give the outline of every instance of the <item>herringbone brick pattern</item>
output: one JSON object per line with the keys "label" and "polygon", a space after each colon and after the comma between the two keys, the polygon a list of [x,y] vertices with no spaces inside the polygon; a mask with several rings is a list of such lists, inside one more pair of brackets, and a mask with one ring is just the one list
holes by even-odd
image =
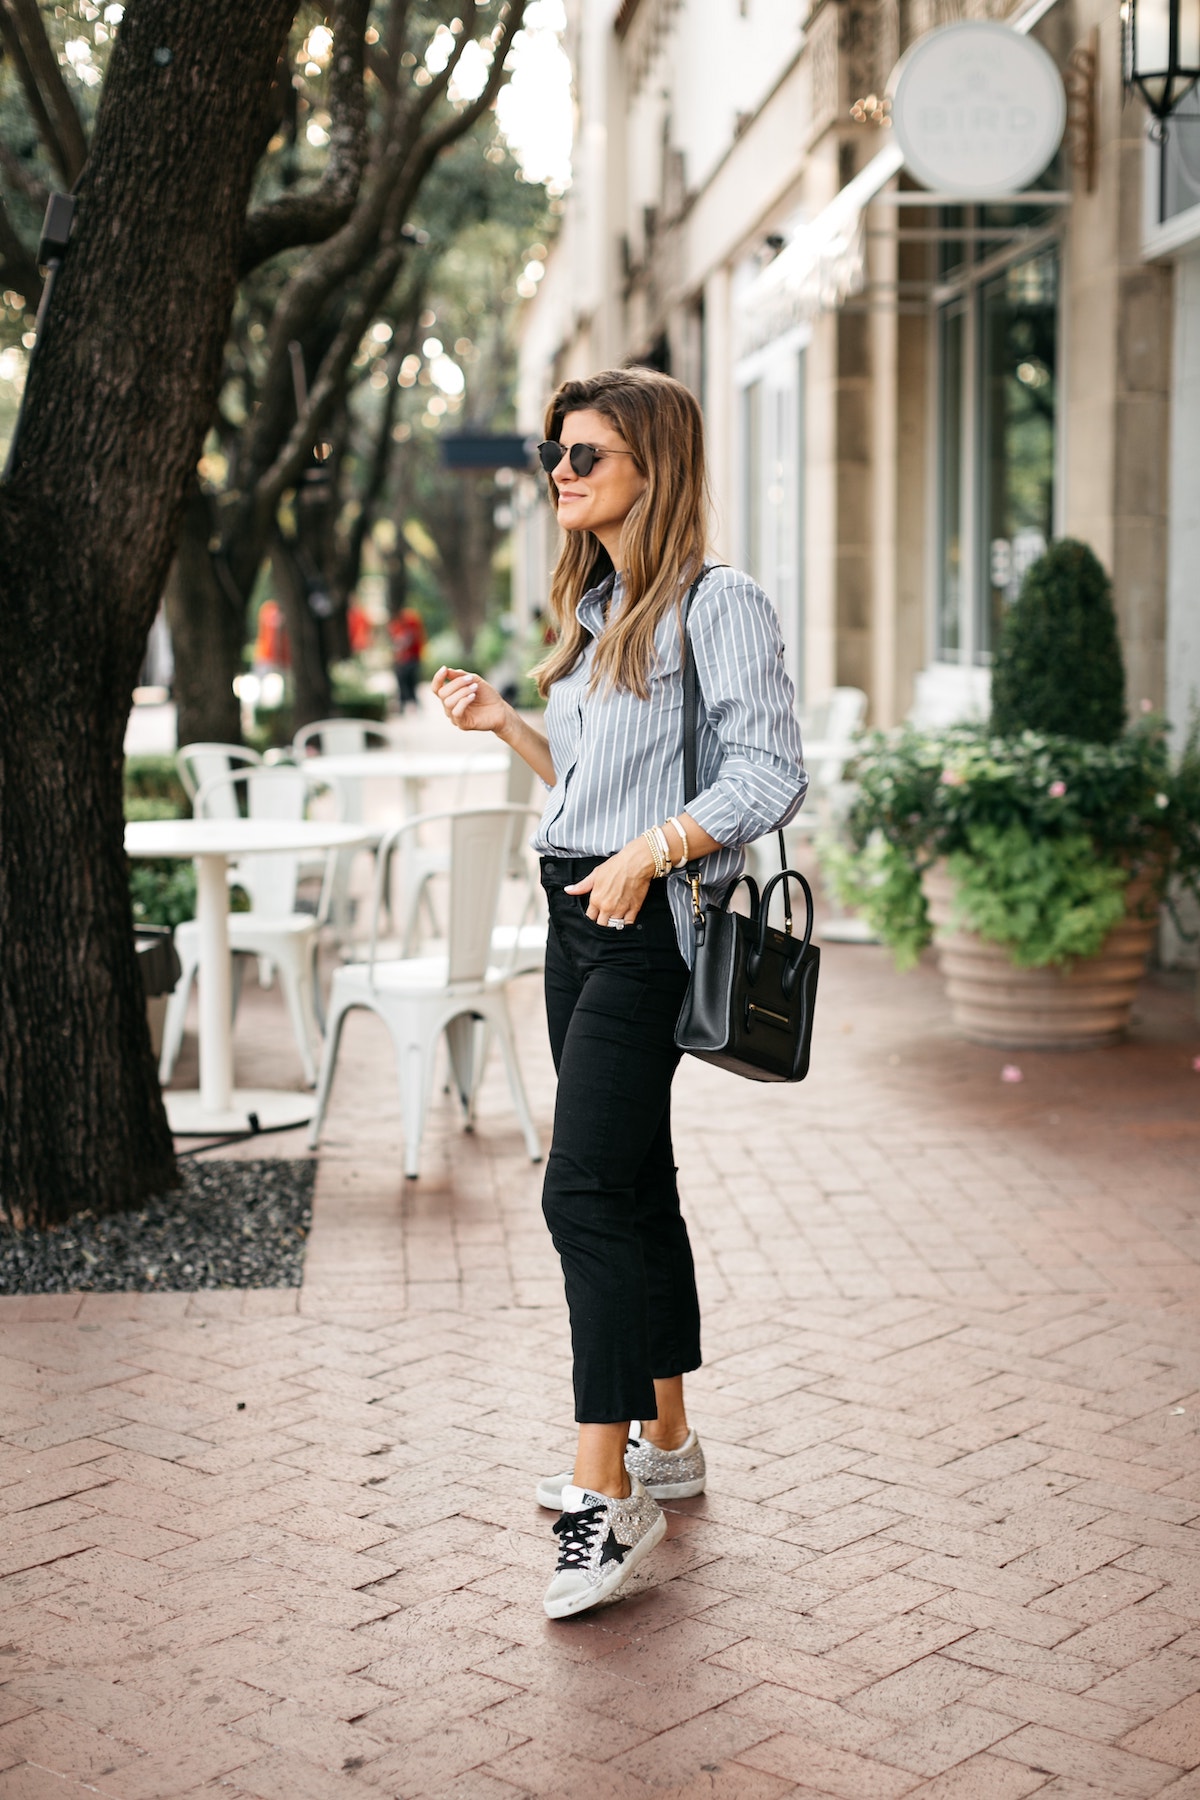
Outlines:
{"label": "herringbone brick pattern", "polygon": [[[1082,1060],[1023,1056],[1024,1083],[1000,1085],[1000,1057],[955,1043],[930,972],[900,981],[872,949],[828,953],[814,1077],[794,1093],[757,1089],[691,1064],[679,1078],[678,1144],[706,1306],[706,1365],[692,1384],[693,1412],[710,1454],[710,1492],[670,1507],[670,1535],[620,1605],[555,1626],[539,1610],[553,1552],[532,1480],[570,1459],[571,1411],[560,1282],[498,1074],[470,1139],[439,1109],[416,1187],[398,1177],[396,1099],[385,1039],[369,1019],[351,1022],[322,1167],[305,1285],[299,1292],[0,1301],[0,1799],[220,1800],[508,1800],[520,1796],[1005,1800],[1200,1794],[1200,1081],[1184,995],[1152,990],[1138,1043]],[[544,1126],[552,1092],[535,987],[518,1001],[521,1052]]]}

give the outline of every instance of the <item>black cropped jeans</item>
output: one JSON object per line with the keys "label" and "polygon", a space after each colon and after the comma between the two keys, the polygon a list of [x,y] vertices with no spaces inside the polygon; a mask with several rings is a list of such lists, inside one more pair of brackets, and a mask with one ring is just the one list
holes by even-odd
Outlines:
{"label": "black cropped jeans", "polygon": [[559,1080],[554,1128],[543,1193],[543,1211],[562,1264],[571,1325],[577,1422],[604,1423],[657,1417],[653,1381],[683,1374],[700,1365],[700,1322],[692,1253],[680,1206],[670,1128],[670,1088],[680,1056],[672,1037],[688,978],[662,881],[653,883],[636,924],[619,931],[586,918],[587,897],[564,892],[604,858],[544,858],[541,865],[550,918],[545,976],[548,1025]]}

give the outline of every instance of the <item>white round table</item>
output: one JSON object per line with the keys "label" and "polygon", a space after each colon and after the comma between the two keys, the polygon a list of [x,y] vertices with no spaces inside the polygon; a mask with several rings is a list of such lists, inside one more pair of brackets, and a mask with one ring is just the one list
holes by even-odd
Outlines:
{"label": "white round table", "polygon": [[[301,766],[314,775],[353,784],[368,778],[383,778],[400,781],[403,791],[405,816],[412,817],[420,810],[420,790],[423,783],[436,779],[466,779],[473,775],[489,776],[507,773],[510,765],[509,753],[504,750],[446,752],[394,751],[383,750],[324,754],[303,758]],[[346,794],[351,808],[357,804],[353,786]]]}
{"label": "white round table", "polygon": [[226,868],[229,860],[253,853],[313,853],[368,844],[375,834],[361,825],[317,821],[232,818],[130,822],[125,827],[126,855],[141,859],[194,859],[197,873],[197,921],[199,929],[199,1091],[168,1091],[164,1096],[170,1128],[177,1136],[208,1136],[305,1123],[312,1115],[312,1099],[307,1093],[233,1088],[232,1003]]}

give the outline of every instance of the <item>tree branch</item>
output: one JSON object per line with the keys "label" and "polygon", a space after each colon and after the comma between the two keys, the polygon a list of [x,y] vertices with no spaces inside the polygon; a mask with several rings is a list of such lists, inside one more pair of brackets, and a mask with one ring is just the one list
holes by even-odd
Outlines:
{"label": "tree branch", "polygon": [[4,142],[0,139],[0,167],[11,189],[32,203],[39,213],[44,210],[50,191],[45,185]]}
{"label": "tree branch", "polygon": [[[17,60],[26,97],[34,111],[47,148],[67,186],[73,186],[87,159],[88,147],[83,125],[46,30],[37,0],[0,0],[0,13],[18,37],[22,54]],[[5,41],[11,45],[10,31],[5,30]]]}
{"label": "tree branch", "polygon": [[54,128],[25,50],[15,19],[9,9],[11,0],[0,0],[0,36],[5,50],[15,65],[23,93],[39,138],[44,148],[54,157],[56,144]]}
{"label": "tree branch", "polygon": [[388,97],[386,116],[385,135],[390,135],[400,92],[401,70],[399,61],[406,38],[408,0],[391,0],[387,23],[380,41],[368,51],[368,66]]}
{"label": "tree branch", "polygon": [[432,78],[428,86],[417,90],[419,97],[407,110],[405,125],[410,139],[419,134],[423,122],[437,102],[445,95],[467,43],[473,40],[478,16],[477,0],[467,0],[464,10],[463,28],[458,35],[453,52],[443,69]]}
{"label": "tree branch", "polygon": [[28,311],[36,310],[42,291],[42,279],[32,253],[26,247],[13,226],[2,196],[0,196],[0,286],[19,293],[24,298]]}
{"label": "tree branch", "polygon": [[365,36],[370,12],[370,0],[340,0],[333,12],[334,60],[330,86],[331,133],[329,154],[318,187],[303,195],[286,194],[257,209],[248,217],[241,266],[243,276],[285,249],[322,242],[338,230],[352,213],[362,178],[367,152],[366,122],[367,111],[364,87]]}
{"label": "tree branch", "polygon": [[368,324],[378,311],[396,277],[410,241],[402,238],[391,240],[378,252],[357,296],[349,303],[337,333],[323,359],[309,390],[307,401],[277,457],[255,486],[255,504],[262,518],[271,515],[286,489],[296,482],[312,451],[312,447],[342,392],[345,376]]}
{"label": "tree branch", "polygon": [[[338,546],[338,582],[343,593],[348,594],[358,583],[366,539],[374,521],[375,509],[383,492],[393,450],[392,435],[400,391],[397,380],[406,335],[397,330],[392,351],[386,362],[388,385],[373,438],[370,442],[365,460],[365,480],[357,497],[358,507]],[[415,326],[415,313],[410,322]]]}
{"label": "tree branch", "polygon": [[487,82],[477,98],[447,120],[439,127],[418,139],[405,165],[404,176],[397,195],[402,212],[406,211],[429,168],[443,150],[466,134],[494,103],[504,78],[504,66],[516,33],[521,27],[527,0],[511,0],[501,35],[495,48]]}

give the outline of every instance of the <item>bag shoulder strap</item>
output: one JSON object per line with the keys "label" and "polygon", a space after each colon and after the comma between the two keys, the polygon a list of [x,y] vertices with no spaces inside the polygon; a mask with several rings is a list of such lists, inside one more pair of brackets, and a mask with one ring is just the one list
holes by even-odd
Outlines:
{"label": "bag shoulder strap", "polygon": [[[700,691],[698,669],[688,622],[693,600],[702,581],[713,569],[727,565],[711,564],[702,569],[686,596],[681,613],[684,647],[683,682],[683,702],[684,804],[686,809],[698,792],[698,755],[697,740]],[[686,866],[686,875],[693,895],[693,920],[699,931],[702,917],[699,902],[700,860],[693,857]],[[783,884],[786,927],[790,936],[793,924],[789,882]],[[787,870],[786,845],[782,828],[777,832],[781,870]]]}

